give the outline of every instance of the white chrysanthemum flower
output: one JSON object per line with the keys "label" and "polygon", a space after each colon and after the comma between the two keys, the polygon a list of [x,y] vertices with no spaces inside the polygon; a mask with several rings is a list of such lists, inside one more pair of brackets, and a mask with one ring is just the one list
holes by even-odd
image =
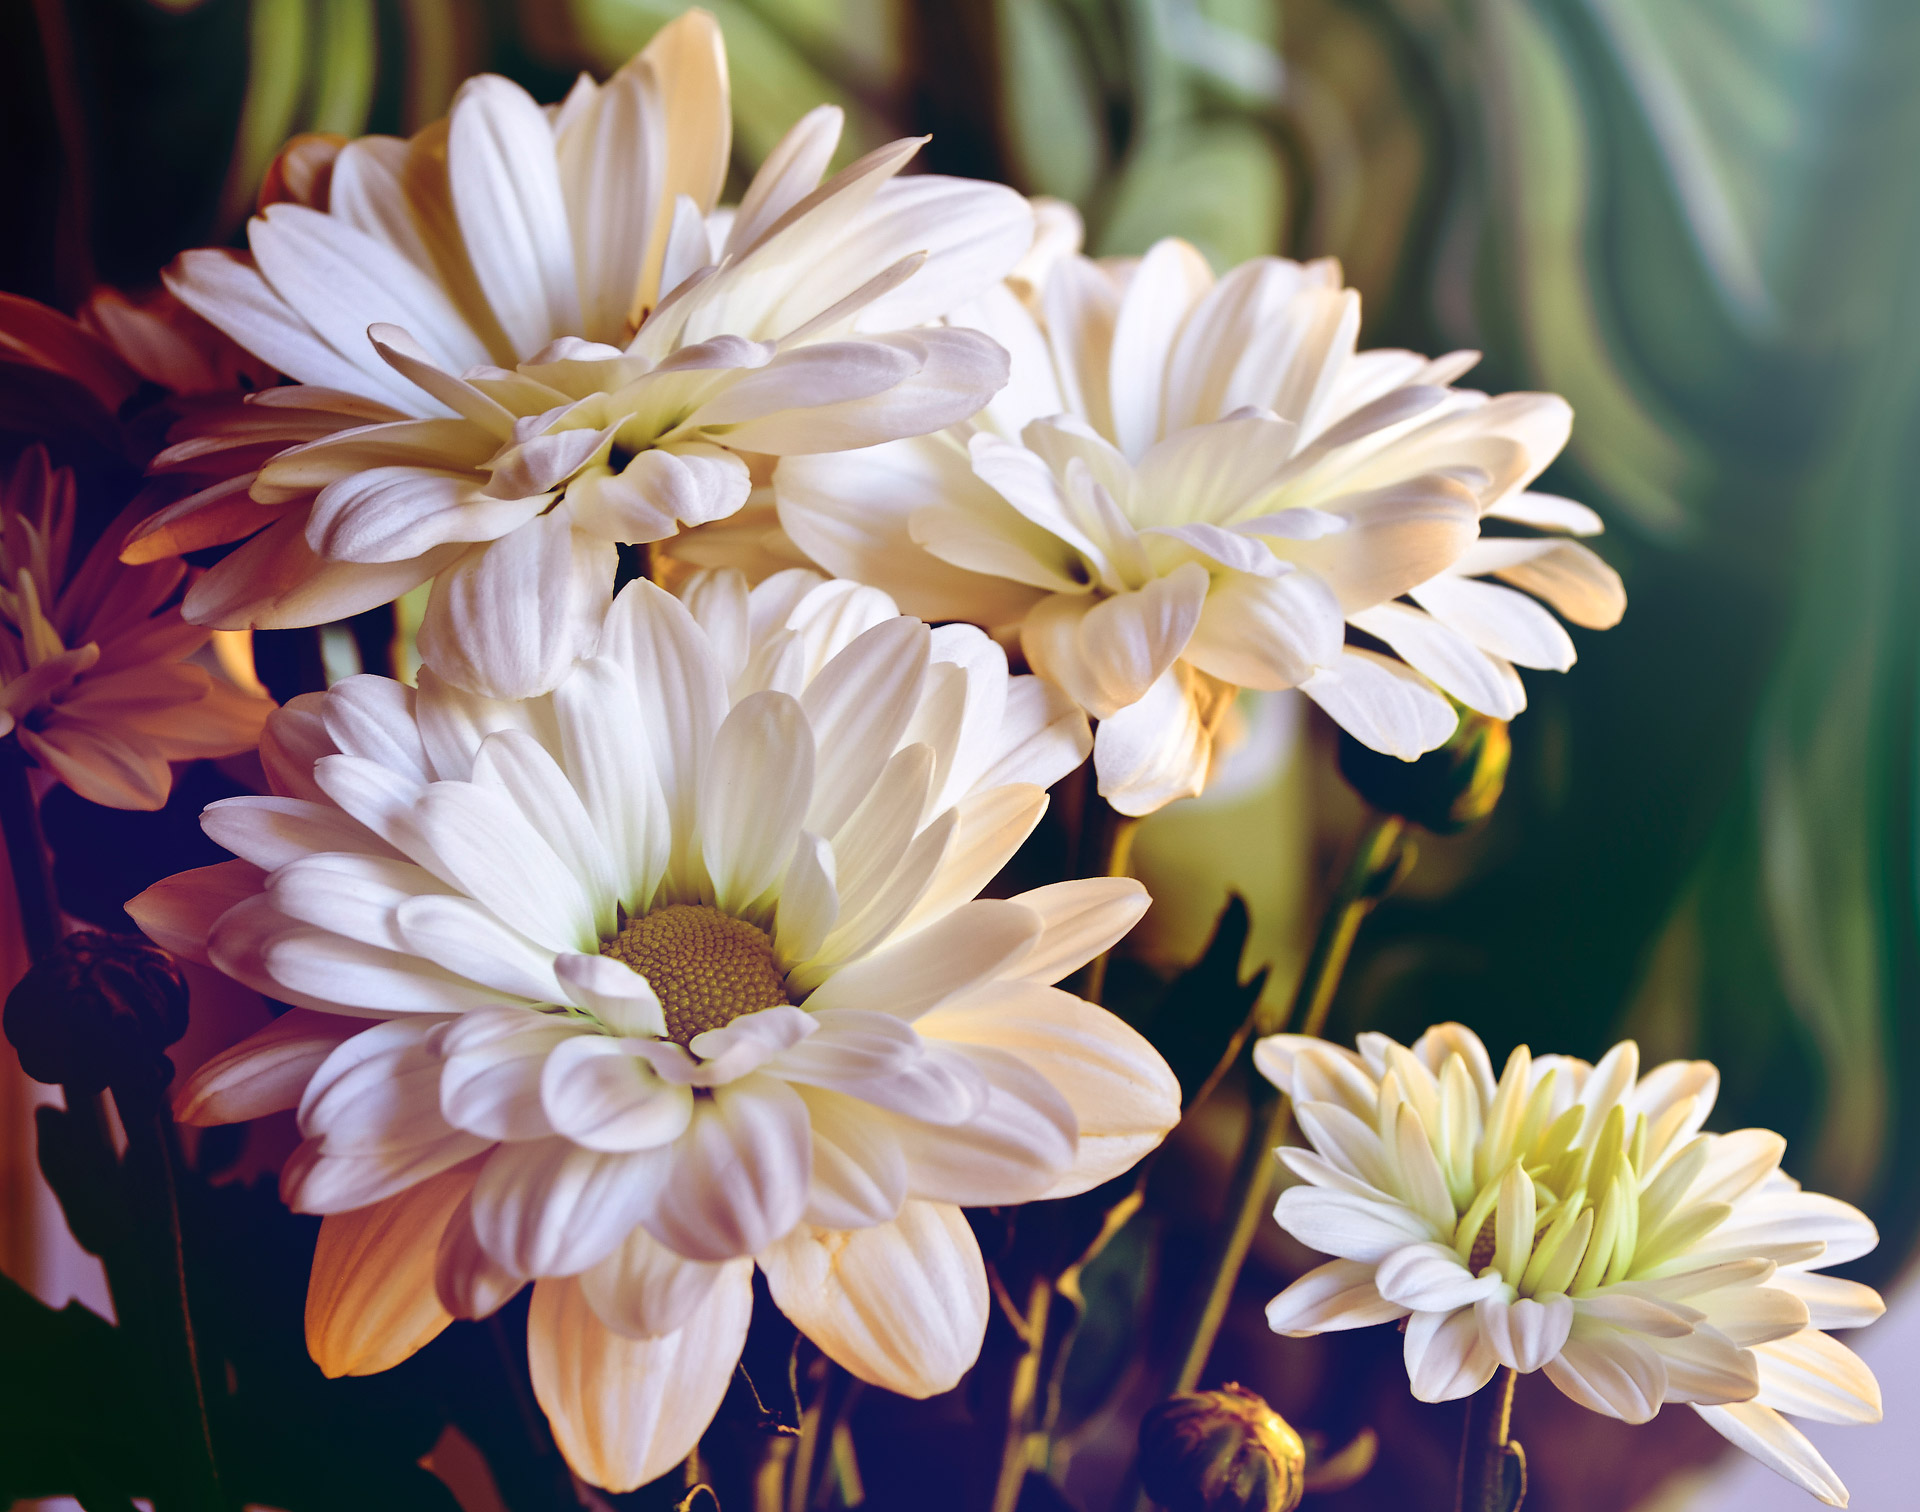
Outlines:
{"label": "white chrysanthemum flower", "polygon": [[[1531,592],[1583,626],[1611,625],[1624,607],[1618,576],[1582,545],[1538,533],[1599,528],[1590,510],[1524,490],[1565,444],[1569,407],[1552,394],[1488,396],[1451,387],[1477,356],[1355,351],[1360,306],[1333,263],[1256,258],[1217,280],[1192,246],[1167,239],[1137,261],[1053,257],[1031,303],[998,289],[953,317],[992,334],[1013,354],[1011,383],[972,425],[855,454],[784,460],[774,477],[782,524],[799,547],[833,573],[885,587],[911,613],[1019,630],[1028,660],[1101,721],[1094,750],[1101,791],[1123,813],[1143,813],[1203,788],[1216,729],[1236,688],[1300,688],[1367,745],[1409,759],[1443,742],[1456,723],[1445,694],[1502,719],[1525,704],[1515,665],[1564,669],[1575,654],[1566,633]],[[1524,539],[1481,539],[1483,519]],[[1479,579],[1494,574],[1528,593]],[[1370,639],[1348,645],[1348,625]]]}
{"label": "white chrysanthemum flower", "polygon": [[1122,1172],[1178,1119],[1178,1086],[1154,1049],[1107,1011],[1050,986],[1123,935],[1148,903],[1132,880],[1072,880],[1002,901],[975,898],[1040,819],[1048,786],[1083,760],[1090,739],[1081,715],[1037,677],[1009,677],[1003,652],[974,627],[926,628],[874,590],[789,571],[748,592],[737,573],[696,579],[684,604],[642,579],[614,602],[597,651],[547,697],[518,704],[479,699],[423,671],[421,690],[362,676],[288,706],[262,742],[275,795],[214,804],[205,827],[242,858],[162,883],[129,906],[152,936],[298,1008],[195,1075],[180,1097],[187,1120],[226,1121],[297,1105],[306,1140],[282,1176],[289,1204],[327,1218],[309,1297],[309,1343],[329,1374],[370,1372],[401,1360],[455,1315],[480,1317],[535,1279],[529,1342],[535,1388],[571,1464],[595,1484],[625,1489],[659,1475],[689,1451],[723,1395],[746,1330],[756,1263],[780,1306],[827,1354],[864,1379],[915,1396],[950,1388],[977,1355],[989,1302],[982,1260],[959,1207],[1069,1195]]}
{"label": "white chrysanthemum flower", "polygon": [[1268,1306],[1269,1323],[1279,1333],[1306,1335],[1405,1318],[1405,1357],[1415,1396],[1447,1401],[1479,1390],[1499,1367],[1545,1372],[1565,1394],[1590,1409],[1638,1424],[1669,1402],[1686,1402],[1727,1438],[1830,1504],[1846,1505],[1845,1486],[1782,1413],[1847,1424],[1879,1420],[1880,1392],[1868,1367],[1824,1330],[1866,1325],[1884,1310],[1871,1288],[1815,1272],[1869,1252],[1878,1237],[1866,1215],[1835,1198],[1804,1192],[1778,1169],[1785,1141],[1767,1130],[1702,1134],[1719,1076],[1708,1062],[1671,1062],[1639,1077],[1637,1046],[1624,1041],[1596,1065],[1516,1049],[1497,1082],[1480,1039],[1460,1025],[1440,1025],[1408,1049],[1380,1034],[1361,1035],[1357,1054],[1309,1037],[1278,1035],[1256,1046],[1256,1065],[1289,1096],[1310,1148],[1282,1148],[1279,1156],[1302,1183],[1283,1192],[1274,1216],[1300,1242],[1337,1258],[1300,1278]]}
{"label": "white chrysanthemum flower", "polygon": [[235,754],[252,748],[273,705],[269,700],[241,692],[187,659],[207,644],[211,631],[182,621],[175,599],[188,570],[178,561],[128,568],[115,555],[127,521],[117,520],[75,568],[70,562],[76,503],[72,474],[50,467],[44,449],[35,445],[0,480],[0,737],[11,734],[23,752],[50,776],[92,802],[119,809],[154,810],[164,805],[171,788],[171,762]]}
{"label": "white chrysanthemum flower", "polygon": [[1031,246],[1034,216],[1021,196],[1001,186],[933,176],[896,177],[921,143],[895,141],[821,183],[840,136],[842,113],[826,106],[807,115],[769,157],[736,210],[715,211],[729,156],[728,87],[719,31],[709,15],[689,11],[602,87],[585,79],[551,111],[508,80],[484,75],[463,85],[449,117],[407,141],[375,137],[312,152],[277,181],[312,201],[272,203],[249,226],[249,255],[209,249],[185,254],[167,276],[175,295],[234,340],[309,388],[265,396],[241,413],[195,426],[158,464],[220,480],[157,516],[131,549],[151,556],[253,536],[194,588],[186,613],[215,625],[301,626],[349,615],[434,579],[420,651],[442,677],[494,697],[547,692],[592,645],[616,575],[616,543],[645,543],[735,512],[749,495],[749,457],[858,447],[940,428],[973,413],[1006,380],[1006,355],[983,334],[928,323],[998,282]]}

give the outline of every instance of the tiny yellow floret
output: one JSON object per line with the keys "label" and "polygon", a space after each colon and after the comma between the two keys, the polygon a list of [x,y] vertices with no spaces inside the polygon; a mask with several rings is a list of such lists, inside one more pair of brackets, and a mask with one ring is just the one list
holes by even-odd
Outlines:
{"label": "tiny yellow floret", "polygon": [[600,953],[623,962],[646,978],[661,1002],[669,1039],[685,1046],[701,1032],[719,1028],[743,1015],[791,1002],[769,935],[755,925],[703,904],[673,903],[633,919],[600,947]]}

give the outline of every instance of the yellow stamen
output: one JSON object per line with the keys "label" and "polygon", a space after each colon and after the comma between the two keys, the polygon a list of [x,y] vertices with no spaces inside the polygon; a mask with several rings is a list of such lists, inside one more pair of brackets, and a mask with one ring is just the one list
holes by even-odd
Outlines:
{"label": "yellow stamen", "polygon": [[646,978],[661,1002],[669,1039],[684,1045],[701,1032],[722,1027],[741,1015],[791,1003],[770,937],[754,925],[703,904],[675,903],[633,919],[600,947],[600,953],[622,961]]}

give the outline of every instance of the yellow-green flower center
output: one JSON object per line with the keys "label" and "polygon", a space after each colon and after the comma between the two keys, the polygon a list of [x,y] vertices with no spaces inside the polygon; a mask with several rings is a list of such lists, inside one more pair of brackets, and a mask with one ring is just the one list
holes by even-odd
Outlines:
{"label": "yellow-green flower center", "polygon": [[629,920],[617,935],[601,944],[600,953],[623,962],[646,978],[662,1004],[668,1038],[684,1046],[700,1033],[721,1027],[741,1016],[791,1002],[769,935],[755,925],[703,904],[674,903]]}

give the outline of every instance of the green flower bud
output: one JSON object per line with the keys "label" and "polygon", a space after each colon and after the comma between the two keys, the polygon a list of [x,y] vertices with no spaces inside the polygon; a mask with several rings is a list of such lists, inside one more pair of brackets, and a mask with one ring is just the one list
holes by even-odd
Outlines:
{"label": "green flower bud", "polygon": [[1382,812],[1397,815],[1436,834],[1457,834],[1490,816],[1503,791],[1510,759],[1510,741],[1507,723],[1463,708],[1456,731],[1443,745],[1411,762],[1373,750],[1343,732],[1340,736],[1338,762],[1342,775],[1368,803]]}
{"label": "green flower bud", "polygon": [[170,956],[139,937],[81,931],[67,936],[24,975],[5,1000],[4,1029],[29,1077],[89,1094],[110,1087],[144,1090],[165,1087],[173,1072],[164,1050],[184,1034],[188,1021],[188,986]]}
{"label": "green flower bud", "polygon": [[1146,1493],[1170,1512],[1290,1512],[1300,1504],[1305,1487],[1305,1450],[1301,1438],[1261,1397],[1233,1383],[1216,1390],[1171,1396],[1148,1413],[1141,1426],[1139,1472]]}

